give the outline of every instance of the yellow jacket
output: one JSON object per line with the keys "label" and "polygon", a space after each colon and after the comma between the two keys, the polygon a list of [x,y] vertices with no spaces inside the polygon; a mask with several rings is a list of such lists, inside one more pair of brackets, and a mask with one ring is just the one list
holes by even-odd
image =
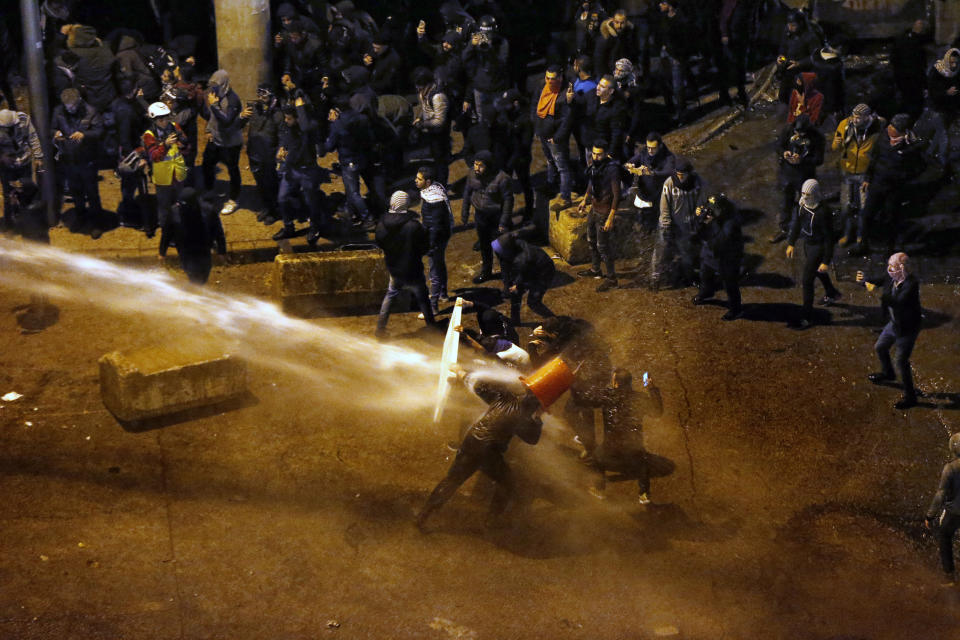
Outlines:
{"label": "yellow jacket", "polygon": [[842,120],[837,127],[832,144],[832,149],[836,151],[842,149],[839,165],[842,174],[862,174],[866,172],[876,147],[877,138],[884,131],[887,121],[877,116],[861,137],[856,134],[854,128],[849,126],[849,118]]}

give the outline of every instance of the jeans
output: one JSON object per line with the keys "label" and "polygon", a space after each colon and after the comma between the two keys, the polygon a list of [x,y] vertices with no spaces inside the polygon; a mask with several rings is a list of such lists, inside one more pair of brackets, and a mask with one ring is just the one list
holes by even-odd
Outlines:
{"label": "jeans", "polygon": [[511,305],[511,322],[515,325],[521,324],[521,316],[520,311],[524,293],[527,293],[527,306],[541,317],[548,318],[556,316],[543,302],[543,298],[550,283],[543,284],[539,283],[535,286],[529,288],[518,282],[516,291],[509,293]]}
{"label": "jeans", "polygon": [[451,230],[448,226],[438,228],[428,228],[429,242],[428,258],[429,262],[430,294],[430,299],[435,306],[441,296],[446,297],[448,293],[447,288],[447,270],[445,258],[445,251],[451,236]]}
{"label": "jeans", "polygon": [[316,231],[327,223],[325,210],[322,200],[323,196],[319,184],[319,174],[315,167],[309,168],[288,168],[282,175],[279,188],[278,197],[283,224],[288,229],[294,227],[295,217],[292,204],[301,195],[309,213],[311,231]]}
{"label": "jeans", "polygon": [[678,237],[674,234],[665,234],[662,229],[658,234],[652,257],[651,276],[654,284],[661,285],[664,277],[672,270],[674,259],[678,262],[674,274],[674,280],[686,286],[695,280],[699,267],[700,243],[689,236],[682,236]]}
{"label": "jeans", "polygon": [[728,297],[728,309],[733,312],[739,312],[742,307],[741,294],[739,285],[740,265],[738,261],[730,264],[720,263],[719,268],[705,262],[701,263],[701,282],[699,293],[703,298],[709,298],[714,295],[718,277]]}
{"label": "jeans", "polygon": [[213,190],[216,178],[216,165],[221,162],[227,167],[229,178],[228,199],[235,201],[239,198],[242,183],[239,167],[239,161],[241,146],[229,147],[221,147],[211,142],[205,148],[202,160],[202,171],[205,190]]}
{"label": "jeans", "polygon": [[911,366],[909,360],[919,332],[903,335],[896,334],[892,321],[886,324],[875,344],[875,350],[879,360],[884,374],[890,376],[894,375],[893,367],[890,356],[890,350],[894,345],[897,349],[896,365],[899,370],[903,385],[903,396],[908,399],[915,399],[916,393],[913,382]]}
{"label": "jeans", "polygon": [[279,179],[276,168],[276,164],[275,160],[261,161],[250,160],[250,168],[255,180],[262,207],[271,215],[275,215],[277,208],[279,197]]}
{"label": "jeans", "polygon": [[435,181],[444,185],[448,185],[451,150],[449,127],[445,127],[442,131],[436,132],[423,132],[422,137],[429,147],[431,156],[434,161],[434,168],[436,172]]}
{"label": "jeans", "polygon": [[355,162],[341,163],[341,174],[344,186],[345,194],[348,206],[351,210],[352,214],[365,220],[370,218],[369,210],[366,203],[360,193],[360,186],[361,168]]}
{"label": "jeans", "polygon": [[662,82],[669,88],[664,95],[668,109],[672,109],[677,115],[682,114],[686,106],[685,94],[686,72],[686,61],[671,56],[665,52],[661,52],[660,58]]}
{"label": "jeans", "polygon": [[842,236],[850,239],[855,230],[859,212],[863,205],[861,194],[861,187],[865,179],[865,174],[843,174],[841,178],[840,193],[841,216],[843,221],[843,231]]}
{"label": "jeans", "polygon": [[391,275],[387,291],[383,299],[377,321],[377,333],[382,332],[386,327],[390,313],[390,306],[403,290],[411,291],[415,296],[419,307],[428,326],[435,323],[429,300],[426,283],[422,273],[418,276],[410,277],[399,277]]}
{"label": "jeans", "polygon": [[492,242],[498,237],[499,231],[499,224],[500,210],[493,211],[475,211],[476,228],[482,261],[482,275],[489,276],[493,271],[493,255]]}
{"label": "jeans", "polygon": [[823,259],[826,253],[826,248],[819,244],[815,244],[805,241],[805,259],[801,276],[802,292],[802,309],[803,317],[809,320],[813,315],[814,283],[815,279],[819,279],[824,287],[826,295],[834,297],[839,293],[833,284],[828,273],[822,273],[818,271],[819,265],[823,263]]}
{"label": "jeans", "polygon": [[544,154],[547,164],[547,183],[556,182],[559,173],[560,191],[561,197],[565,200],[570,200],[572,187],[572,176],[570,166],[569,152],[568,145],[565,145],[541,139]]}
{"label": "jeans", "polygon": [[605,278],[616,280],[615,261],[615,249],[612,236],[614,230],[604,231],[603,229],[607,216],[591,212],[588,222],[588,239],[592,256],[592,266],[595,271],[601,271],[601,260],[606,269]]}

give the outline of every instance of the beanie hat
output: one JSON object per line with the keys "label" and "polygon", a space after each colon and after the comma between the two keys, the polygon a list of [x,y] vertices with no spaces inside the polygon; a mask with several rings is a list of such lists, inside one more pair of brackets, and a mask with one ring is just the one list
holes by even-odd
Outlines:
{"label": "beanie hat", "polygon": [[872,114],[872,110],[868,105],[864,103],[860,103],[855,106],[852,111],[852,115],[856,116],[860,116],[864,117]]}
{"label": "beanie hat", "polygon": [[819,182],[814,179],[808,179],[803,184],[801,190],[801,195],[799,200],[799,204],[804,207],[810,209],[816,208],[821,203],[821,194]]}
{"label": "beanie hat", "polygon": [[632,62],[628,58],[623,58],[616,61],[615,66],[615,71],[619,72],[623,74],[629,74],[633,73],[634,69]]}
{"label": "beanie hat", "polygon": [[479,152],[474,155],[474,162],[481,162],[489,168],[491,166],[493,158],[492,153],[489,151],[484,150]]}
{"label": "beanie hat", "polygon": [[277,12],[277,16],[281,18],[296,18],[298,14],[295,8],[292,4],[288,3],[283,3],[278,6]]}
{"label": "beanie hat", "polygon": [[909,128],[911,124],[911,119],[909,115],[904,113],[900,113],[893,116],[893,117],[890,121],[890,125],[900,133],[905,133]]}
{"label": "beanie hat", "polygon": [[691,162],[685,158],[681,158],[676,161],[675,167],[675,171],[679,173],[689,173],[693,171],[693,166]]}
{"label": "beanie hat", "polygon": [[405,191],[397,190],[391,196],[389,206],[390,213],[401,213],[407,211],[409,207],[409,196]]}

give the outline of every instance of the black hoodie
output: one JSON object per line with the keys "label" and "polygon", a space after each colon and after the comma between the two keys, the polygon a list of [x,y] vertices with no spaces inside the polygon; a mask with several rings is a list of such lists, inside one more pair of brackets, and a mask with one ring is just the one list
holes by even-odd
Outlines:
{"label": "black hoodie", "polygon": [[410,211],[396,212],[391,211],[384,215],[377,225],[375,233],[375,242],[383,250],[387,269],[391,276],[403,279],[423,277],[423,265],[422,260],[429,248],[429,238],[425,229],[417,219],[416,213]]}

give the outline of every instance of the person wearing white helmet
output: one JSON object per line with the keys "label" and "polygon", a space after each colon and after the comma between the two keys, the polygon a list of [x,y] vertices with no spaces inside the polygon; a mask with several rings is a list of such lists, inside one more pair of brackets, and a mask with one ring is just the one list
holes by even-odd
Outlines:
{"label": "person wearing white helmet", "polygon": [[960,433],[954,433],[949,440],[949,449],[955,458],[943,466],[940,478],[938,489],[933,498],[925,518],[925,527],[929,529],[937,527],[936,536],[938,541],[941,564],[945,577],[942,586],[948,588],[956,586],[955,566],[953,555],[953,536],[960,526]]}
{"label": "person wearing white helmet", "polygon": [[[152,177],[156,189],[158,222],[162,230],[166,228],[172,206],[186,178],[187,168],[184,156],[189,144],[186,134],[172,119],[169,107],[161,102],[154,102],[147,110],[152,123],[142,136],[143,146],[152,169]],[[151,221],[143,225],[148,238],[153,238],[155,227]]]}
{"label": "person wearing white helmet", "polygon": [[43,170],[43,154],[38,135],[28,114],[3,108],[0,112],[0,148],[3,152],[4,161],[0,163],[0,180],[4,196],[4,217],[0,225],[5,225],[8,220],[10,183],[25,178],[31,178],[34,166],[39,174]]}

